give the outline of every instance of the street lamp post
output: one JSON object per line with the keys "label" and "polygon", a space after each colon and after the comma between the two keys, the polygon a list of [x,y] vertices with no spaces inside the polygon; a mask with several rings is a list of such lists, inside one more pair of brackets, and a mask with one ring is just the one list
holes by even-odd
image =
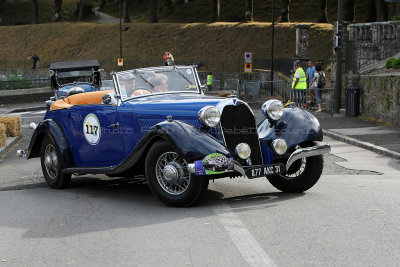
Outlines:
{"label": "street lamp post", "polygon": [[336,30],[337,32],[336,62],[336,77],[334,95],[334,111],[335,113],[339,113],[340,108],[341,104],[341,93],[342,81],[341,77],[342,67],[342,30],[343,18],[342,14],[343,8],[343,0],[338,0],[338,5],[337,26]]}
{"label": "street lamp post", "polygon": [[[129,26],[125,26],[122,30],[122,4],[123,0],[120,0],[120,5],[119,9],[120,21],[119,25],[120,35],[120,53],[119,58],[122,59],[122,31],[126,31],[129,30]],[[124,0],[126,1],[128,0]]]}
{"label": "street lamp post", "polygon": [[272,7],[272,23],[271,28],[272,26],[271,33],[271,61],[270,66],[271,64],[270,77],[270,94],[272,97],[273,93],[273,89],[274,71],[274,16],[275,0],[273,0]]}

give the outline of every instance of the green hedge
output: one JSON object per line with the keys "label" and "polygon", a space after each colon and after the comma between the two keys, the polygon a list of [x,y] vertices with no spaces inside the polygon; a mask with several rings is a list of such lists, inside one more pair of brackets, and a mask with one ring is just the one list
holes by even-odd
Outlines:
{"label": "green hedge", "polygon": [[400,58],[389,58],[391,59],[387,59],[385,65],[386,69],[392,69],[390,68],[396,69],[400,69]]}
{"label": "green hedge", "polygon": [[0,90],[8,90],[17,89],[32,88],[33,86],[32,81],[29,79],[25,77],[13,74],[9,74],[11,75],[6,75],[2,77],[0,77]]}

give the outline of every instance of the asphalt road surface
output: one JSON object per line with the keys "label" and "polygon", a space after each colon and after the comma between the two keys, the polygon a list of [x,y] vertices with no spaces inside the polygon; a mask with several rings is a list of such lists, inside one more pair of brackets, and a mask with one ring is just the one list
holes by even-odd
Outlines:
{"label": "asphalt road surface", "polygon": [[74,177],[70,189],[52,190],[45,185],[38,160],[16,159],[15,150],[28,147],[31,130],[27,128],[30,121],[40,121],[44,113],[37,111],[20,114],[23,118],[23,132],[25,136],[0,162],[0,265],[9,266],[268,266],[400,266],[400,162],[384,156],[328,138],[324,140],[332,145],[332,153],[326,156],[324,172],[318,184],[304,194],[288,194],[277,191],[264,178],[251,180],[241,178],[216,180],[210,183],[206,196],[193,208],[168,208],[154,198],[143,179],[113,179],[100,175]]}

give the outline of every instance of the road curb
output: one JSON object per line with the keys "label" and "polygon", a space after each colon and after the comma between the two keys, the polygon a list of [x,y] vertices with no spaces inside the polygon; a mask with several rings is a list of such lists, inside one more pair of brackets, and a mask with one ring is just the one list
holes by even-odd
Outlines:
{"label": "road curb", "polygon": [[7,114],[23,112],[31,111],[35,111],[42,110],[48,108],[45,106],[38,106],[34,107],[20,108],[14,109],[12,110],[7,113]]}
{"label": "road curb", "polygon": [[11,147],[17,143],[22,137],[22,135],[20,135],[16,137],[9,143],[5,145],[7,146],[3,147],[1,147],[0,153],[0,157],[1,157],[6,153],[7,153],[10,148]]}
{"label": "road curb", "polygon": [[373,151],[393,158],[400,159],[400,153],[393,151],[390,150],[386,148],[372,144],[368,142],[364,142],[351,137],[336,133],[332,131],[323,129],[325,130],[323,130],[324,135],[328,136],[337,140],[345,142],[349,144],[353,145]]}

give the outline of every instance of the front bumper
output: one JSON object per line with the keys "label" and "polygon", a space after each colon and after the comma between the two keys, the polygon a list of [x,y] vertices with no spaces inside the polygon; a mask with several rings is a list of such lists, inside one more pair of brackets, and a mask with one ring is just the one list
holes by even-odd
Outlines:
{"label": "front bumper", "polygon": [[[221,170],[221,166],[219,166],[219,174],[223,173],[236,172],[240,173],[242,177],[249,178],[264,177],[266,176],[279,174],[284,172],[289,169],[292,164],[296,161],[300,159],[329,153],[331,150],[330,144],[323,144],[325,145],[320,145],[298,149],[291,154],[288,159],[286,165],[282,164],[276,164],[256,166],[243,166],[239,163],[231,158],[227,161],[228,163],[224,168],[224,170]],[[197,163],[202,161],[197,162],[188,164],[188,172],[197,175],[205,175],[204,170],[203,172],[199,171]]]}

